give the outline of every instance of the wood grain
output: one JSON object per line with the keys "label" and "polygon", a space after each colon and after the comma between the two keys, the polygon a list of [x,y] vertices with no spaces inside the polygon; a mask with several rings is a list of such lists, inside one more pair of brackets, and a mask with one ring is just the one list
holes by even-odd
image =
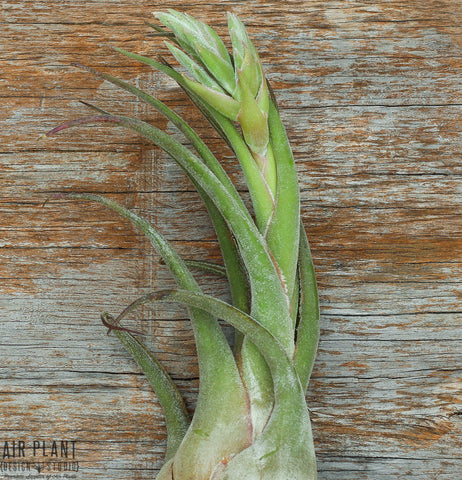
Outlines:
{"label": "wood grain", "polygon": [[[50,196],[57,191],[94,191],[112,196],[156,223],[184,256],[220,261],[218,247],[204,210],[192,188],[172,161],[138,137],[117,129],[85,127],[46,141],[39,136],[62,121],[89,113],[79,100],[89,101],[111,111],[135,115],[175,132],[154,111],[108,84],[70,66],[74,60],[110,72],[158,95],[185,116],[209,143],[241,190],[245,188],[232,156],[170,80],[111,51],[112,44],[149,56],[166,50],[145,23],[158,8],[177,8],[198,16],[225,34],[225,11],[232,10],[247,22],[279,101],[300,171],[303,213],[317,268],[322,311],[322,338],[307,399],[312,413],[320,480],[458,479],[462,470],[462,135],[462,6],[457,0],[363,1],[169,1],[87,0],[2,1],[0,41],[1,148],[0,153],[0,339],[0,448],[5,441],[46,442],[75,440],[79,472],[66,472],[65,477],[86,480],[150,480],[161,466],[165,445],[165,428],[157,399],[130,358],[97,321],[101,310],[115,313],[147,290],[173,282],[144,238],[118,217],[99,206]],[[145,332],[147,341],[175,378],[192,412],[198,383],[193,338],[183,309],[163,306],[143,309],[130,323]],[[226,287],[212,277],[202,279],[207,288],[226,296]],[[45,477],[35,472],[2,471],[1,478]]]}

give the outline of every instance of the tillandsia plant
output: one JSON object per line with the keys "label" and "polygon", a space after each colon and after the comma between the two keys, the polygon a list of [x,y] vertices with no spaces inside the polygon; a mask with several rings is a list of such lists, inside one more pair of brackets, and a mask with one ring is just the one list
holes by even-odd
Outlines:
{"label": "tillandsia plant", "polygon": [[[135,95],[159,111],[185,135],[187,147],[155,126],[138,119],[111,114],[96,107],[96,114],[68,122],[50,131],[47,135],[78,125],[102,122],[128,128],[149,140],[169,154],[181,167],[197,189],[210,215],[222,251],[224,267],[200,261],[183,261],[154,225],[109,198],[85,193],[71,194],[72,197],[99,202],[127,219],[147,236],[175,278],[178,289],[151,292],[136,300],[116,317],[104,312],[102,319],[137,361],[155,390],[165,415],[168,434],[166,462],[157,476],[157,480],[310,480],[316,478],[316,463],[309,414],[305,396],[316,352],[319,334],[319,312],[313,264],[307,239],[300,217],[299,185],[293,156],[273,93],[265,77],[261,62],[242,22],[233,14],[227,15],[231,47],[230,51],[212,28],[187,14],[171,10],[154,14],[164,26],[150,25],[158,36],[165,36],[167,47],[180,66],[176,70],[162,58],[156,60],[115,48],[122,54],[155,68],[174,79],[231,148],[240,164],[250,193],[252,207],[249,211],[222,166],[203,141],[183,119],[158,99],[119,79],[83,66],[79,66]],[[120,325],[122,318],[145,302],[178,302],[187,306],[196,342],[200,379],[198,400],[193,419],[189,419],[181,396],[164,368],[134,333]],[[228,278],[232,304],[203,293],[191,272],[192,268],[212,271]],[[235,344],[230,346],[219,324],[221,318],[236,329]]]}

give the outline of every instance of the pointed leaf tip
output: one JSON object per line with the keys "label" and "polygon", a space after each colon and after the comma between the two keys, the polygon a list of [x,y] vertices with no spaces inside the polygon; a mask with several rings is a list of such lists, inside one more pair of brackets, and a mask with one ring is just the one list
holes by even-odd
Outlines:
{"label": "pointed leaf tip", "polygon": [[120,119],[116,116],[112,115],[100,115],[94,116],[83,117],[73,120],[64,123],[54,128],[46,133],[45,134],[46,137],[49,137],[59,132],[75,126],[87,125],[88,124],[102,122],[116,123],[120,123]]}

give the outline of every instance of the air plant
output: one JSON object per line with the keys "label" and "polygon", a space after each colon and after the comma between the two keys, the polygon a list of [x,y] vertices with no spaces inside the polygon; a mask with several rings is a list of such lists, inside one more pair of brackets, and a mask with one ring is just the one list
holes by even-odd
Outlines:
{"label": "air plant", "polygon": [[[165,414],[168,435],[166,461],[156,480],[311,480],[316,478],[316,463],[309,414],[305,396],[314,361],[319,335],[319,314],[314,270],[307,237],[300,218],[299,186],[293,156],[273,93],[265,77],[262,64],[243,24],[233,13],[228,15],[231,52],[212,28],[187,14],[170,10],[154,14],[164,26],[150,25],[159,36],[165,36],[168,49],[180,66],[176,70],[162,58],[155,60],[116,48],[120,53],[150,66],[174,79],[234,152],[244,174],[252,203],[250,211],[217,159],[192,128],[164,103],[124,81],[88,67],[81,67],[131,93],[155,108],[180,130],[187,140],[188,147],[155,126],[139,119],[111,114],[96,107],[97,114],[68,122],[50,131],[47,136],[73,126],[101,122],[130,129],[158,146],[177,162],[195,186],[209,213],[222,251],[224,267],[200,261],[188,262],[181,259],[157,228],[141,217],[107,197],[84,193],[71,194],[70,197],[99,202],[127,219],[147,236],[175,278],[178,289],[151,292],[136,300],[116,317],[105,312],[101,318],[136,360],[154,389]],[[167,372],[134,332],[122,327],[120,321],[145,302],[177,302],[187,306],[196,341],[200,378],[197,406],[190,421],[181,396]],[[228,279],[232,303],[204,294],[191,273],[192,268],[212,271]],[[220,318],[236,329],[234,347],[229,344],[219,323]]]}

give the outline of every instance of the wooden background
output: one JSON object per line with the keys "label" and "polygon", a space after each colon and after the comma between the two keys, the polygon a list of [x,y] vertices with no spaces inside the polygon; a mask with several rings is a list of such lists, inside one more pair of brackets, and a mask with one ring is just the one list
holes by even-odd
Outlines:
{"label": "wooden background", "polygon": [[[225,33],[225,11],[235,12],[247,23],[278,96],[300,171],[304,219],[308,230],[318,274],[322,316],[322,339],[307,399],[312,413],[320,480],[462,479],[462,385],[461,374],[462,328],[462,90],[462,5],[458,0],[360,1],[269,1],[35,0],[1,1],[0,58],[1,131],[0,182],[0,449],[6,442],[75,440],[80,471],[63,476],[82,480],[151,480],[162,463],[166,432],[156,398],[129,356],[98,322],[101,310],[117,313],[129,302],[151,289],[173,283],[144,238],[116,215],[88,202],[49,198],[52,191],[90,191],[109,195],[154,221],[185,256],[219,261],[216,242],[199,199],[174,163],[137,136],[112,127],[82,128],[45,140],[39,136],[63,121],[89,113],[79,100],[87,100],[113,112],[136,115],[174,132],[155,112],[117,89],[70,66],[73,60],[108,71],[152,92],[184,114],[208,141],[241,187],[243,182],[231,156],[170,80],[111,51],[111,44],[150,56],[166,50],[143,22],[152,20],[151,11],[172,7],[196,15]],[[183,309],[146,308],[129,323],[146,332],[146,340],[174,376],[192,411],[198,388],[193,338]],[[223,285],[210,276],[209,291],[226,293]],[[33,472],[1,472],[1,478],[24,478]]]}

